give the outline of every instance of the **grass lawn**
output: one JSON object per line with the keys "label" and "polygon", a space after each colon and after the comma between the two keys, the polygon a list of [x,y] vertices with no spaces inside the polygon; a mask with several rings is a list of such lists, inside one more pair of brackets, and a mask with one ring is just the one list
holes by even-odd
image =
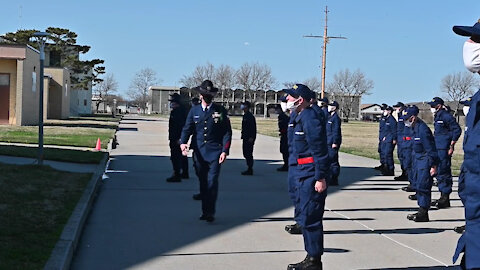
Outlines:
{"label": "grass lawn", "polygon": [[61,172],[45,166],[24,166],[0,164],[0,269],[42,269],[48,258],[73,210],[82,194],[86,185],[91,178],[91,174],[84,174]]}
{"label": "grass lawn", "polygon": [[[92,117],[80,117],[63,120],[46,120],[44,128],[44,145],[50,145],[73,146],[94,148],[96,144],[97,139],[100,138],[102,143],[102,148],[106,149],[109,141],[114,135],[119,123],[120,118],[110,118],[103,116],[94,116]],[[22,126],[0,125],[0,142],[38,144],[38,126]]]}
{"label": "grass lawn", "polygon": [[[371,122],[351,121],[347,123],[342,123],[342,143],[340,151],[356,155],[377,159],[379,159],[379,155],[377,151],[378,147],[378,123]],[[271,118],[256,118],[257,124],[257,129],[258,133],[265,135],[277,137],[278,133],[277,120],[275,115]],[[454,174],[458,174],[461,165],[463,161],[463,152],[462,148],[463,140],[463,134],[457,143],[453,158],[452,159],[452,169]],[[231,117],[232,128],[240,130],[242,118],[240,117]],[[397,151],[395,150],[394,154],[395,162],[399,163],[397,156]],[[433,126],[430,127],[433,133]]]}
{"label": "grass lawn", "polygon": [[[85,151],[65,149],[44,148],[44,159],[49,160],[69,162],[82,163],[93,163],[98,164],[103,158],[106,153],[104,152]],[[0,155],[22,157],[38,158],[38,148],[36,147],[15,146],[5,145],[0,145]]]}

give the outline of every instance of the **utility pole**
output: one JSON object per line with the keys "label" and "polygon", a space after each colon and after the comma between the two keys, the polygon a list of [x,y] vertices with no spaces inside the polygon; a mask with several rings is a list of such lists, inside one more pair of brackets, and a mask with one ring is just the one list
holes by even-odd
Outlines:
{"label": "utility pole", "polygon": [[322,51],[323,49],[322,56],[322,67],[321,94],[321,98],[324,98],[325,92],[325,84],[326,64],[326,51],[327,43],[328,43],[330,39],[347,39],[346,37],[338,36],[328,36],[327,34],[328,14],[328,6],[326,6],[325,9],[325,21],[324,32],[323,36],[313,35],[306,35],[302,37],[313,38],[323,38],[323,42]]}

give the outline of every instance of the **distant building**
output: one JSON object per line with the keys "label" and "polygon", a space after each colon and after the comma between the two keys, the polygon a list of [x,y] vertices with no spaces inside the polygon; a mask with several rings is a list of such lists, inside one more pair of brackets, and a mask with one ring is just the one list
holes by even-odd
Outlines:
{"label": "distant building", "polygon": [[36,125],[39,121],[39,86],[42,82],[39,72],[39,51],[28,45],[0,44],[0,124],[23,125]]}
{"label": "distant building", "polygon": [[383,110],[381,109],[381,105],[377,104],[361,104],[360,108],[361,112],[361,119],[364,121],[378,121],[382,115],[383,114]]}
{"label": "distant building", "polygon": [[[361,120],[362,116],[361,115],[360,105],[361,101],[361,95],[345,95],[338,93],[326,93],[326,97],[328,98],[330,102],[334,101],[338,102],[340,107],[339,110],[339,114],[340,118],[344,119]],[[350,112],[347,110],[350,109]]]}

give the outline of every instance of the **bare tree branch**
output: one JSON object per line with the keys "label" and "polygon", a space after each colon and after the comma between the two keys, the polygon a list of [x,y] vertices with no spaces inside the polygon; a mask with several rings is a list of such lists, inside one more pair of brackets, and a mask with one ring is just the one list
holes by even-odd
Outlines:
{"label": "bare tree branch", "polygon": [[454,107],[453,109],[456,116],[460,105],[460,101],[461,101],[473,95],[474,91],[478,88],[479,82],[473,74],[469,72],[457,72],[459,73],[450,74],[444,77],[441,82],[441,90],[445,95],[446,100],[453,101],[454,103]]}
{"label": "bare tree branch", "polygon": [[106,77],[106,78],[99,82],[94,88],[94,92],[99,98],[100,99],[96,101],[96,111],[98,112],[99,107],[100,103],[104,103],[104,112],[106,112],[106,107],[110,101],[110,96],[117,92],[118,90],[118,83],[115,78],[113,74],[109,73]]}
{"label": "bare tree branch", "polygon": [[147,104],[150,100],[149,87],[159,83],[160,82],[157,78],[156,72],[150,68],[144,68],[136,74],[130,86],[128,93],[129,97],[133,100],[138,103],[143,112],[145,113],[147,106]]}

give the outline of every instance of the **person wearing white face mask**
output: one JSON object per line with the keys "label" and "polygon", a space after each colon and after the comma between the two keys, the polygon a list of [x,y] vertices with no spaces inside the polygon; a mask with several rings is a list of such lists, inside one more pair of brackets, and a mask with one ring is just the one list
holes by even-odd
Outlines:
{"label": "person wearing white face mask", "polygon": [[338,154],[342,140],[341,129],[341,120],[337,113],[337,109],[339,106],[338,102],[334,101],[328,105],[329,118],[328,116],[326,128],[327,132],[327,145],[329,154],[330,164],[330,168],[329,175],[330,173],[329,182],[329,186],[338,186],[338,179],[340,172],[339,158]]}
{"label": "person wearing white face mask", "polygon": [[453,185],[451,169],[451,160],[454,150],[455,145],[459,138],[462,131],[455,119],[446,108],[444,101],[438,97],[434,97],[431,102],[428,102],[434,114],[434,136],[440,162],[436,178],[438,182],[438,188],[441,193],[441,195],[439,199],[432,202],[438,209],[450,207],[450,199],[449,197],[452,191],[452,185]]}
{"label": "person wearing white face mask", "polygon": [[428,222],[429,218],[428,211],[431,205],[431,190],[433,182],[433,177],[436,173],[436,170],[439,160],[434,138],[430,129],[418,116],[419,110],[417,106],[411,106],[406,109],[402,116],[404,120],[405,127],[411,130],[413,135],[412,152],[412,169],[414,189],[417,191],[416,195],[410,195],[409,199],[417,199],[417,202],[419,209],[417,213],[407,215],[407,219],[417,222]]}
{"label": "person wearing white face mask", "polygon": [[[480,91],[477,91],[472,97],[470,101],[470,108],[466,117],[466,123],[463,147],[464,153],[464,160],[459,178],[459,187],[458,191],[465,208],[465,214],[466,224],[465,231],[459,240],[457,246],[453,259],[454,263],[458,258],[460,253],[464,253],[461,264],[463,269],[480,269],[480,228],[480,168],[479,164],[480,156],[480,126],[478,122],[480,118]],[[480,73],[480,20],[472,26],[454,26],[453,31],[458,35],[470,37],[464,44],[463,51],[463,58],[465,67],[472,73]]]}
{"label": "person wearing white face mask", "polygon": [[383,132],[383,137],[381,140],[381,153],[382,159],[385,163],[383,170],[381,170],[382,175],[387,176],[394,176],[394,165],[393,152],[396,144],[397,136],[397,122],[393,116],[391,115],[393,111],[392,107],[389,106],[384,110],[385,124]]}
{"label": "person wearing white face mask", "polygon": [[324,252],[323,233],[323,218],[327,188],[326,180],[329,170],[329,162],[326,133],[326,124],[318,117],[318,113],[311,107],[311,101],[314,97],[314,92],[310,90],[307,86],[300,84],[295,84],[293,88],[284,90],[288,95],[287,99],[288,107],[295,111],[295,115],[292,111],[291,118],[296,117],[289,128],[288,135],[292,134],[292,138],[288,137],[290,154],[289,163],[289,181],[293,180],[297,193],[295,203],[296,220],[301,227],[303,232],[304,244],[307,255],[304,260],[298,263],[288,265],[287,270],[306,269],[322,269],[322,256]]}

